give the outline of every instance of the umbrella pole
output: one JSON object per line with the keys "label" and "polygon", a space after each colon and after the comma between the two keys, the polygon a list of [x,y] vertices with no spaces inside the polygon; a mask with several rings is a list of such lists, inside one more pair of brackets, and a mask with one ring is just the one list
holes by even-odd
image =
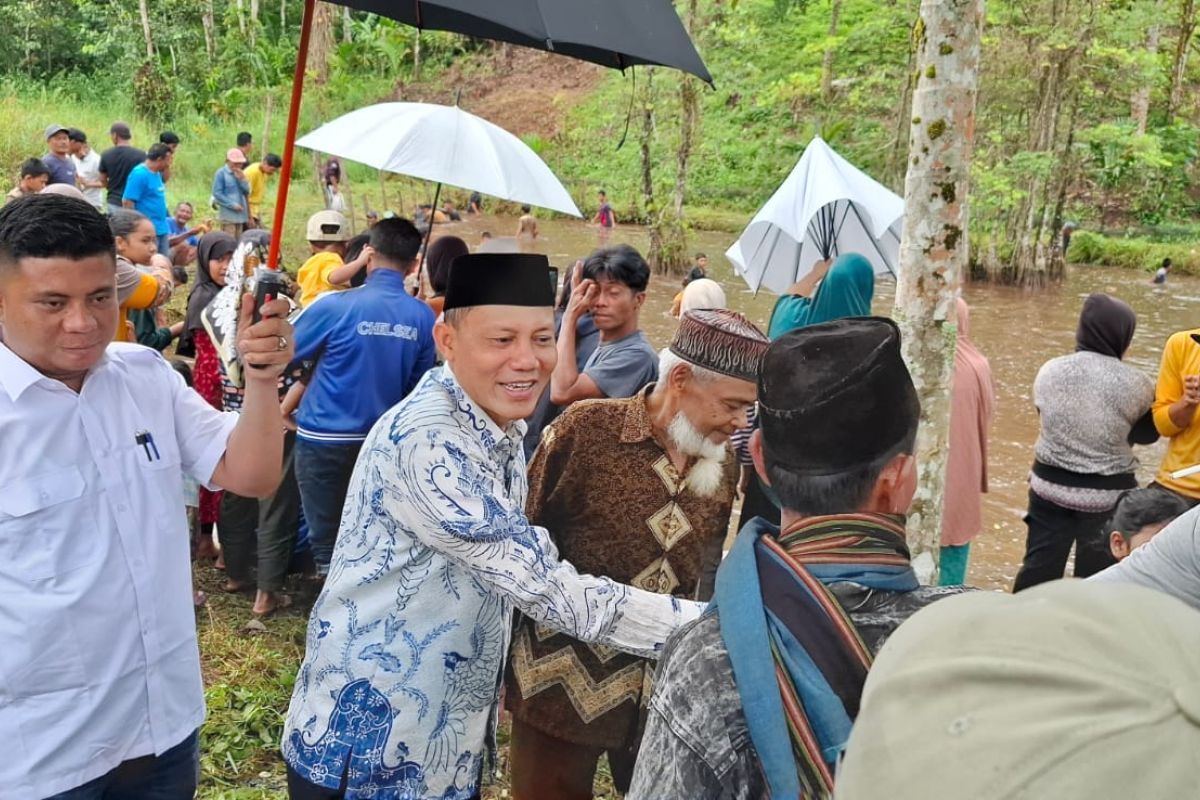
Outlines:
{"label": "umbrella pole", "polygon": [[430,214],[424,242],[422,247],[423,251],[427,253],[433,227],[435,222],[435,218],[438,208],[438,202],[442,185],[440,181],[436,186],[433,204]]}
{"label": "umbrella pole", "polygon": [[278,186],[267,266],[274,271],[278,269],[283,226],[292,169],[294,145],[297,131],[299,107],[301,102],[311,28],[314,12],[315,0],[305,0],[299,44],[295,65],[292,90],[283,153],[283,163]]}

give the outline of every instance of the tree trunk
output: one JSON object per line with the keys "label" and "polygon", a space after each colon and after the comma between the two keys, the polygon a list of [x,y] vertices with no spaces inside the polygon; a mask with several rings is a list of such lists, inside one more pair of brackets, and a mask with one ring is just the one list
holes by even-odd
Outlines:
{"label": "tree trunk", "polygon": [[246,34],[246,22],[244,0],[236,0],[235,5],[236,13],[240,34],[245,37]]}
{"label": "tree trunk", "polygon": [[153,60],[154,56],[154,45],[151,31],[147,0],[139,0],[139,12],[145,40],[147,57],[148,60]]}
{"label": "tree trunk", "polygon": [[904,74],[903,90],[896,108],[895,134],[884,172],[884,183],[893,189],[898,189],[903,180],[910,126],[912,101],[911,96],[913,85],[916,81],[915,70],[918,43],[914,35],[909,48],[908,59]]}
{"label": "tree trunk", "polygon": [[288,0],[280,0],[280,37],[286,35],[287,5]]}
{"label": "tree trunk", "polygon": [[640,141],[641,172],[643,203],[648,228],[649,244],[645,258],[652,268],[658,271],[663,251],[663,239],[660,226],[659,209],[654,197],[654,189],[652,163],[652,144],[654,133],[654,94],[653,79],[655,71],[654,67],[648,67],[644,70],[645,80],[642,96],[642,128]]}
{"label": "tree trunk", "polygon": [[259,10],[260,0],[250,0],[249,10],[248,31],[248,36],[249,42],[251,49],[255,46],[259,21]]}
{"label": "tree trunk", "polygon": [[349,6],[343,6],[342,23],[342,41],[347,44],[352,43],[352,15]]}
{"label": "tree trunk", "polygon": [[417,28],[414,35],[413,62],[413,82],[420,81],[421,59],[421,30]]}
{"label": "tree trunk", "polygon": [[[1131,100],[1131,117],[1135,121],[1138,135],[1144,135],[1146,131],[1150,102],[1152,78],[1148,77],[1142,80],[1140,85],[1133,93]],[[1158,20],[1162,12],[1162,0],[1157,0],[1155,7],[1153,20],[1148,28],[1146,42],[1146,53],[1151,57],[1157,56],[1160,38],[1160,28]]]}
{"label": "tree trunk", "polygon": [[983,18],[983,0],[921,0],[917,84],[914,90],[909,160],[905,185],[905,219],[901,244],[895,318],[902,329],[904,355],[919,396],[922,408],[917,451],[918,487],[909,516],[908,539],[919,576],[933,583],[937,578],[949,426],[949,396],[955,347],[954,304],[967,261],[968,193]]}
{"label": "tree trunk", "polygon": [[308,63],[315,76],[317,83],[323,85],[328,81],[330,55],[334,46],[334,34],[333,25],[334,11],[332,6],[327,2],[319,1],[315,3],[315,10],[311,33],[311,37]]}
{"label": "tree trunk", "polygon": [[213,0],[206,0],[203,12],[201,18],[205,41],[206,53],[210,68],[215,61],[215,17]]}
{"label": "tree trunk", "polygon": [[[831,42],[826,45],[823,56],[821,84],[822,96],[827,103],[833,99],[833,64],[835,53],[835,45]],[[831,8],[830,23],[827,36],[831,39],[837,36],[841,4],[841,0],[831,0]]]}
{"label": "tree trunk", "polygon": [[1196,0],[1181,0],[1179,28],[1173,62],[1166,115],[1168,125],[1172,122],[1179,109],[1182,98],[1184,80],[1191,40],[1196,28]]}

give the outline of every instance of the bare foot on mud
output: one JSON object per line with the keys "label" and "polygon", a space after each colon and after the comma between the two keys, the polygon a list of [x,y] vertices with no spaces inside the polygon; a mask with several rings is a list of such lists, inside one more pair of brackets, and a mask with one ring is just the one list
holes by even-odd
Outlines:
{"label": "bare foot on mud", "polygon": [[277,611],[288,608],[293,604],[290,596],[281,592],[265,592],[261,590],[257,592],[255,603],[252,610],[255,615],[262,617],[268,616]]}

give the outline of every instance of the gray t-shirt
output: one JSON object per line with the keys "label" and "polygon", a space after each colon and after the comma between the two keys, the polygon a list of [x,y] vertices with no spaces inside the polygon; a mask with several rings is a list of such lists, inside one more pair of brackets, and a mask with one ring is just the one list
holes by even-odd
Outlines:
{"label": "gray t-shirt", "polygon": [[1176,598],[1200,610],[1200,505],[1177,518],[1147,543],[1113,566],[1087,579],[1092,581],[1115,583],[1129,583],[1160,591]]}
{"label": "gray t-shirt", "polygon": [[587,361],[583,373],[591,378],[607,398],[630,398],[648,384],[657,380],[658,366],[658,355],[641,331],[637,330],[623,338],[612,342],[600,344]]}
{"label": "gray t-shirt", "polygon": [[1136,368],[1116,358],[1093,352],[1081,351],[1047,361],[1038,372],[1033,389],[1034,401],[1040,415],[1040,434],[1035,446],[1035,457],[1042,463],[1081,474],[1096,475],[1116,475],[1133,472],[1138,464],[1128,440],[1131,429],[1153,404],[1155,387],[1152,379]]}

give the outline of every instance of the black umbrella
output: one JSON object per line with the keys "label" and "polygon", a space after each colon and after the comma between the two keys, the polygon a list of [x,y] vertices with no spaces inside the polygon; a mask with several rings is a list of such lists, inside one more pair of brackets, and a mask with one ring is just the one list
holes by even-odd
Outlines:
{"label": "black umbrella", "polygon": [[[711,84],[712,79],[669,0],[334,0],[337,4],[385,16],[422,29],[441,30],[535,48],[622,70],[636,64],[661,65],[690,73]],[[305,0],[304,12],[275,211],[268,265],[277,268],[307,51],[315,0]]]}
{"label": "black umbrella", "polygon": [[661,65],[690,73],[711,84],[712,79],[669,0],[331,0],[336,4],[385,16],[422,29],[447,31],[484,39],[497,40],[551,52],[622,70],[634,64]]}

